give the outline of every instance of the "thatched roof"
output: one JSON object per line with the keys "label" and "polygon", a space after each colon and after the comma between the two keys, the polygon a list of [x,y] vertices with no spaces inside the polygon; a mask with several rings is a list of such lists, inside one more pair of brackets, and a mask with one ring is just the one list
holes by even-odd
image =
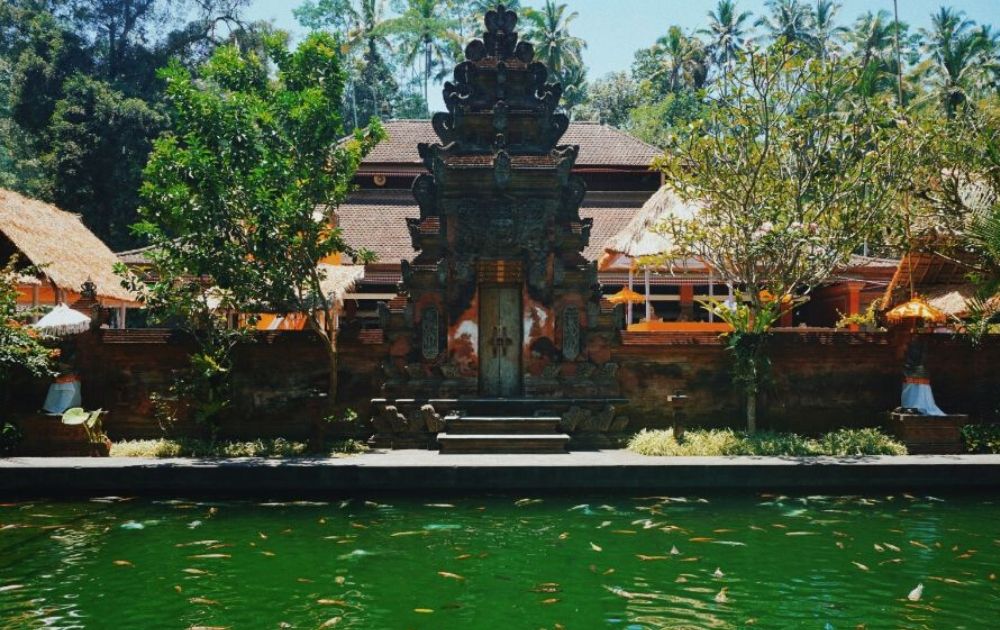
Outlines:
{"label": "thatched roof", "polygon": [[969,315],[969,301],[975,297],[975,287],[968,283],[960,285],[945,285],[935,287],[924,294],[928,304],[949,316],[963,318]]}
{"label": "thatched roof", "polygon": [[13,191],[0,189],[0,231],[32,265],[42,268],[42,273],[59,289],[77,292],[88,278],[95,283],[99,298],[133,302],[133,297],[121,286],[119,277],[112,270],[118,259],[82,222],[78,216],[61,210],[52,205],[25,197]]}
{"label": "thatched roof", "polygon": [[634,259],[646,256],[655,256],[673,250],[674,243],[669,236],[651,231],[658,225],[671,217],[685,220],[693,218],[700,208],[697,204],[683,201],[670,186],[663,186],[649,199],[624,228],[605,243],[604,250],[610,254],[622,254]]}
{"label": "thatched roof", "polygon": [[343,303],[347,293],[351,291],[359,280],[364,277],[365,269],[363,265],[332,265],[323,264],[318,265],[325,275],[321,283],[323,292],[335,307],[340,307]]}

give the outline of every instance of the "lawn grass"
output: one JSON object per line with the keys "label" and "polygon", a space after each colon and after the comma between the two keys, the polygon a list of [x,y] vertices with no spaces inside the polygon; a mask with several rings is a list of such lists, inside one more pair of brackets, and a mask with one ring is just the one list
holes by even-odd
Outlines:
{"label": "lawn grass", "polygon": [[828,433],[818,438],[809,438],[790,433],[757,432],[753,435],[726,429],[688,430],[679,443],[671,430],[644,430],[629,439],[628,449],[639,454],[651,456],[818,456],[903,455],[907,453],[905,446],[877,429],[868,428],[864,429],[842,429]]}
{"label": "lawn grass", "polygon": [[322,453],[309,452],[306,442],[291,441],[281,438],[246,441],[214,441],[184,438],[180,439],[162,439],[128,440],[113,443],[110,453],[111,457],[132,457],[171,458],[180,457],[203,458],[256,457],[271,458],[282,458],[315,455],[323,455],[338,457],[366,452],[369,448],[363,442],[356,440],[344,440],[333,443]]}

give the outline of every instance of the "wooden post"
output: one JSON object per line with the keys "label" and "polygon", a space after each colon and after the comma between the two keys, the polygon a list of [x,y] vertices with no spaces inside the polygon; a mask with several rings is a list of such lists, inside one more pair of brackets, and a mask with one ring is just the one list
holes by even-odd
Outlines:
{"label": "wooden post", "polygon": [[[861,313],[860,302],[860,295],[861,291],[864,286],[864,282],[847,282],[848,292],[848,315],[857,315]],[[854,331],[858,331],[860,327],[856,324],[850,324],[849,330]]]}
{"label": "wooden post", "polygon": [[[633,323],[633,305],[631,301],[626,302],[627,319],[626,324],[626,329]],[[628,274],[628,286],[629,290],[633,290],[633,273],[632,262],[630,258],[629,265],[630,263]]]}
{"label": "wooden post", "polygon": [[[714,303],[714,271],[711,267],[709,270],[709,283],[708,290],[709,300]],[[709,311],[709,322],[712,323],[714,322],[714,311]]]}
{"label": "wooden post", "polygon": [[652,321],[652,306],[650,296],[651,296],[650,283],[650,272],[647,265],[644,269],[645,295],[645,312],[646,310],[645,318],[647,322]]}
{"label": "wooden post", "polygon": [[122,302],[119,307],[118,316],[118,328],[123,330],[126,329],[126,315],[127,311],[126,306],[124,302]]}
{"label": "wooden post", "polygon": [[781,318],[780,316],[779,326],[787,328],[793,326],[793,309],[788,309],[782,313]]}
{"label": "wooden post", "polygon": [[37,310],[40,304],[40,284],[36,284],[32,286],[32,319],[33,323],[37,323],[39,319],[38,315]]}
{"label": "wooden post", "polygon": [[680,321],[693,321],[694,317],[694,285],[688,284],[681,284],[679,288],[680,294]]}

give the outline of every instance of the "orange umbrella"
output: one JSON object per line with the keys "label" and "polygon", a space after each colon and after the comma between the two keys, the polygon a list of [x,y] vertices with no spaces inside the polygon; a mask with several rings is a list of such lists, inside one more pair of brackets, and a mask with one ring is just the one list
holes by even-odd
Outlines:
{"label": "orange umbrella", "polygon": [[613,304],[638,303],[642,303],[646,301],[645,297],[631,289],[626,287],[620,291],[608,297],[607,300]]}
{"label": "orange umbrella", "polygon": [[919,319],[930,322],[937,323],[945,323],[947,319],[946,315],[941,311],[931,306],[923,298],[914,298],[890,310],[886,315],[887,321],[894,324],[898,324],[908,319]]}

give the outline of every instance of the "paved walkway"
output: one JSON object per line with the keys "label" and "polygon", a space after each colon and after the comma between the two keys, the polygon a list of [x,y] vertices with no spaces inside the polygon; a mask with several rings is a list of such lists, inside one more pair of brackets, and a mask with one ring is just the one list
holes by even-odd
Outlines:
{"label": "paved walkway", "polygon": [[371,453],[352,457],[275,459],[22,458],[0,459],[0,498],[5,494],[151,493],[167,492],[244,494],[379,490],[487,490],[518,489],[579,490],[607,488],[634,489],[871,489],[875,488],[926,489],[1000,489],[1000,456],[976,455],[836,458],[826,457],[647,457],[620,450],[582,451],[557,455],[442,455],[432,451],[404,450]]}

